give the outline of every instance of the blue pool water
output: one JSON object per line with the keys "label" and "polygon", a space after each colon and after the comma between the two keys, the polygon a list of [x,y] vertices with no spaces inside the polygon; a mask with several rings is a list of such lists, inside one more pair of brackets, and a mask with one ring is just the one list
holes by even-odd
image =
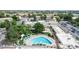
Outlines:
{"label": "blue pool water", "polygon": [[42,37],[36,37],[38,38],[34,38],[32,41],[32,44],[41,44],[39,43],[44,44],[51,44],[53,43],[46,38]]}

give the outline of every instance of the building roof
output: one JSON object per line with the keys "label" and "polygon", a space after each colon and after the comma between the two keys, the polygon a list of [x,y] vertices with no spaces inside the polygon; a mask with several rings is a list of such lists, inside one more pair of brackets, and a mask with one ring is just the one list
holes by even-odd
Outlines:
{"label": "building roof", "polygon": [[55,31],[58,38],[61,43],[62,41],[62,44],[67,45],[76,45],[78,43],[76,43],[74,38],[73,38],[71,34],[67,33],[64,32],[61,28],[56,25],[57,26],[52,26]]}

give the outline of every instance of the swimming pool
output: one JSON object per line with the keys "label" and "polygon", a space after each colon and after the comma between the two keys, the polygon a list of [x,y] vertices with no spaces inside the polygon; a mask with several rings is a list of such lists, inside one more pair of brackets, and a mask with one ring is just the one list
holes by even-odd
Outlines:
{"label": "swimming pool", "polygon": [[38,37],[33,39],[32,40],[32,44],[44,44],[49,45],[53,43],[46,38],[44,37]]}

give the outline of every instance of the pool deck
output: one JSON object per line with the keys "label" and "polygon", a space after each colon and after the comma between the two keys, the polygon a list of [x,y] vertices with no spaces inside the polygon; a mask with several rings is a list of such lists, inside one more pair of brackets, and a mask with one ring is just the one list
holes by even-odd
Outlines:
{"label": "pool deck", "polygon": [[55,46],[56,44],[55,45],[55,40],[52,38],[48,36],[41,34],[37,34],[39,35],[33,35],[29,38],[26,40],[26,44],[32,46],[32,41],[31,43],[32,39],[39,37],[43,37],[47,38],[50,42],[54,42],[49,46]]}

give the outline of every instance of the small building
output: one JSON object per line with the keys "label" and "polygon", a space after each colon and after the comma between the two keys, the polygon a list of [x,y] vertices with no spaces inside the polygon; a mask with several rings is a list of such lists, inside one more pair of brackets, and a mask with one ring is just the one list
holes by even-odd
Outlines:
{"label": "small building", "polygon": [[30,20],[28,21],[34,21],[34,18],[32,17],[28,19]]}
{"label": "small building", "polygon": [[46,17],[47,20],[51,20],[51,15],[47,15],[47,19]]}
{"label": "small building", "polygon": [[41,19],[41,17],[40,16],[36,16],[36,19],[37,21]]}
{"label": "small building", "polygon": [[17,25],[24,23],[24,24],[28,22],[29,21],[28,17],[20,17],[20,19],[19,17],[20,21],[17,21]]}

